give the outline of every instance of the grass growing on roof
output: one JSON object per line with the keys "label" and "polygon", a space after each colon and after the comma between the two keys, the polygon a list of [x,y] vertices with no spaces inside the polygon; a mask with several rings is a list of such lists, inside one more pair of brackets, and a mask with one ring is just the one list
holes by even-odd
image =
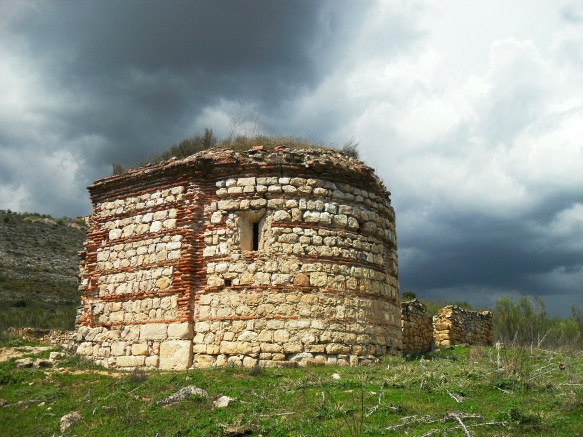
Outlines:
{"label": "grass growing on roof", "polygon": [[266,150],[273,150],[278,146],[284,146],[288,148],[298,150],[314,148],[335,149],[355,158],[359,158],[358,145],[355,141],[350,140],[341,145],[332,143],[324,144],[293,136],[258,135],[250,136],[242,135],[220,139],[214,135],[213,130],[206,128],[203,133],[185,139],[156,155],[140,159],[137,165],[125,166],[119,163],[112,163],[112,175],[121,175],[133,168],[151,165],[156,165],[173,158],[182,159],[202,151],[214,148],[227,148],[238,151],[244,151],[257,146],[262,146]]}

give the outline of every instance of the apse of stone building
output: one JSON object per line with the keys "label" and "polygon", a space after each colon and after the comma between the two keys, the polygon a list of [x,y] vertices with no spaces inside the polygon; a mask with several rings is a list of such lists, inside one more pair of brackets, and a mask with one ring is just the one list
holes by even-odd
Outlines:
{"label": "apse of stone building", "polygon": [[81,266],[82,306],[77,317],[77,352],[111,368],[182,369],[225,365],[256,366],[323,364],[370,364],[383,355],[401,351],[401,306],[399,294],[395,216],[387,189],[372,169],[353,157],[331,149],[313,147],[297,150],[281,146],[269,149],[257,147],[242,151],[220,148],[207,150],[183,159],[173,160],[99,180],[89,188],[93,209]]}

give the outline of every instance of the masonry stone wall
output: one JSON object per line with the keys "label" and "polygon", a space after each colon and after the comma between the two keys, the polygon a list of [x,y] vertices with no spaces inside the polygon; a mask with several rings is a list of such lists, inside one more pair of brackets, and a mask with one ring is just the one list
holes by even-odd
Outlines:
{"label": "masonry stone wall", "polygon": [[433,322],[434,330],[433,334],[435,347],[440,348],[445,348],[453,346],[454,344],[491,345],[493,342],[493,320],[491,311],[469,311],[459,307],[450,305],[443,308],[440,313],[433,317]]}
{"label": "masonry stone wall", "polygon": [[432,318],[428,315],[424,304],[416,299],[409,301],[401,302],[402,348],[405,353],[423,353],[431,350],[433,345],[433,331]]}
{"label": "masonry stone wall", "polygon": [[386,353],[397,353],[401,348],[401,327],[394,209],[390,205],[389,193],[371,169],[358,160],[328,149],[293,150],[278,146],[275,151],[256,148],[241,152],[217,148],[185,158],[98,181],[90,188],[93,211],[81,265],[82,310],[77,319],[78,352],[108,367],[180,369],[221,365],[356,364],[372,362]]}

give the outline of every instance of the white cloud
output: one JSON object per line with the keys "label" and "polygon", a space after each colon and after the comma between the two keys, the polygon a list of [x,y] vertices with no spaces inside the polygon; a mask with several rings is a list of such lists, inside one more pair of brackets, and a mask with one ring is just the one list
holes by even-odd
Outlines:
{"label": "white cloud", "polygon": [[27,204],[28,191],[24,185],[19,185],[15,187],[8,185],[0,185],[0,201],[1,209],[19,211],[26,210],[24,205]]}
{"label": "white cloud", "polygon": [[365,158],[377,157],[382,150],[384,160],[372,159],[389,185],[395,188],[395,198],[414,196],[417,205],[428,199],[439,200],[460,211],[472,211],[496,217],[517,217],[531,211],[547,198],[563,190],[572,189],[583,180],[576,168],[583,168],[583,150],[582,145],[583,114],[577,94],[583,95],[583,86],[576,92],[571,88],[573,72],[567,73],[552,59],[544,59],[532,41],[506,40],[493,42],[490,57],[490,68],[481,76],[464,76],[455,71],[448,71],[445,63],[428,43],[410,56],[381,64],[355,62],[356,66],[346,80],[334,78],[338,92],[327,91],[329,95],[338,95],[352,108],[366,107],[362,113],[353,114],[353,122],[344,129],[345,133],[351,132],[363,145]]}
{"label": "white cloud", "polygon": [[[558,247],[564,250],[576,252],[583,251],[583,218],[583,202],[577,202],[555,213],[549,222],[545,223],[534,222],[530,224],[533,235],[538,236],[532,243],[533,250],[546,250],[553,251]],[[582,263],[583,259],[578,261]]]}

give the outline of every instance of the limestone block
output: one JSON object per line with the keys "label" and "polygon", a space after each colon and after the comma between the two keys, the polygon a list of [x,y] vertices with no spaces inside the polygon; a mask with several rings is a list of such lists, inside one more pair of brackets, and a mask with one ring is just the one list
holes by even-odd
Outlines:
{"label": "limestone block", "polygon": [[248,285],[252,284],[253,280],[253,274],[246,272],[242,274],[239,280],[239,284],[242,285]]}
{"label": "limestone block", "polygon": [[236,183],[238,187],[239,186],[241,187],[246,186],[252,186],[256,184],[256,178],[254,177],[250,177],[248,178],[239,178]]}
{"label": "limestone block", "polygon": [[229,194],[241,194],[243,191],[243,187],[233,186],[235,187],[229,187],[227,190]]}
{"label": "limestone block", "polygon": [[156,282],[156,287],[160,289],[161,290],[168,288],[171,284],[172,280],[168,277],[160,277]]}
{"label": "limestone block", "polygon": [[332,221],[334,225],[342,227],[346,227],[348,224],[348,218],[346,215],[342,214],[337,214],[332,217]]}
{"label": "limestone block", "polygon": [[214,365],[216,360],[214,356],[210,355],[201,354],[197,354],[196,356],[195,354],[193,366],[199,368],[206,368],[210,367]]}
{"label": "limestone block", "polygon": [[145,358],[145,365],[149,367],[158,367],[159,361],[159,357],[157,356],[149,356]]}
{"label": "limestone block", "polygon": [[211,257],[215,255],[217,250],[216,246],[208,246],[203,249],[203,256],[206,257]]}
{"label": "limestone block", "polygon": [[223,200],[225,201],[220,201],[218,202],[218,206],[219,210],[230,211],[238,210],[240,206],[240,202],[239,201],[231,200]]}
{"label": "limestone block", "polygon": [[218,224],[222,221],[223,215],[224,214],[220,211],[215,211],[211,216],[210,220],[212,224]]}
{"label": "limestone block", "polygon": [[153,219],[155,220],[162,221],[166,219],[167,217],[168,212],[166,210],[162,210],[160,211],[156,211],[153,215]]}
{"label": "limestone block", "polygon": [[153,221],[151,225],[149,230],[151,233],[155,233],[161,231],[163,227],[163,226],[162,222],[158,221]]}
{"label": "limestone block", "polygon": [[207,353],[207,345],[205,344],[194,344],[192,349],[194,354],[203,354]]}
{"label": "limestone block", "polygon": [[322,212],[320,215],[320,223],[325,225],[329,225],[331,222],[331,214],[327,212]]}
{"label": "limestone block", "polygon": [[302,210],[298,208],[294,208],[291,210],[292,216],[292,221],[297,222],[297,221],[301,221],[303,216]]}
{"label": "limestone block", "polygon": [[133,344],[131,349],[132,351],[132,355],[148,355],[148,345],[145,341],[141,343],[135,343]]}
{"label": "limestone block", "polygon": [[333,355],[340,354],[348,354],[350,351],[350,347],[346,345],[335,343],[331,343],[326,346],[326,352]]}
{"label": "limestone block", "polygon": [[146,324],[140,326],[140,340],[166,340],[167,336],[168,325],[163,323],[152,323]]}
{"label": "limestone block", "polygon": [[120,238],[122,234],[122,230],[120,229],[113,229],[109,231],[109,238],[110,240],[114,240]]}
{"label": "limestone block", "polygon": [[283,345],[284,351],[286,353],[298,353],[303,351],[303,346],[301,343],[297,342],[288,342]]}
{"label": "limestone block", "polygon": [[193,354],[190,340],[169,340],[161,343],[160,346],[160,357],[159,368],[165,370],[183,370],[189,368],[192,363]]}
{"label": "limestone block", "polygon": [[358,222],[355,218],[351,217],[349,217],[348,220],[348,228],[352,230],[355,230],[359,228],[359,226]]}
{"label": "limestone block", "polygon": [[252,368],[256,366],[258,362],[259,361],[255,358],[249,357],[247,356],[243,358],[243,363],[242,361],[243,367],[249,368]]}
{"label": "limestone block", "polygon": [[240,354],[245,355],[251,353],[251,344],[248,342],[240,342],[222,341],[220,344],[220,353],[230,355],[236,354]]}
{"label": "limestone block", "polygon": [[217,275],[209,275],[208,279],[207,280],[207,286],[212,288],[213,287],[220,287],[224,286],[224,279]]}
{"label": "limestone block", "polygon": [[176,219],[168,219],[163,222],[163,228],[168,230],[176,228]]}
{"label": "limestone block", "polygon": [[237,340],[240,342],[251,341],[255,341],[259,335],[255,332],[251,331],[244,331],[238,336]]}
{"label": "limestone block", "polygon": [[127,343],[125,342],[113,342],[111,345],[111,354],[114,355],[118,356],[125,355],[126,353],[126,349]]}
{"label": "limestone block", "polygon": [[300,352],[290,356],[289,361],[296,362],[304,363],[308,361],[312,361],[314,357],[312,353],[306,352]]}
{"label": "limestone block", "polygon": [[320,213],[316,211],[305,211],[303,215],[303,220],[308,223],[319,223],[320,221]]}
{"label": "limestone block", "polygon": [[308,351],[314,353],[325,353],[325,349],[326,345],[320,344],[313,344],[311,345],[306,345],[305,348]]}
{"label": "limestone block", "polygon": [[202,333],[209,332],[211,329],[210,324],[207,322],[201,321],[197,321],[195,325],[195,330],[198,334],[198,332]]}
{"label": "limestone block", "polygon": [[279,210],[275,212],[273,216],[274,220],[278,222],[286,222],[290,220],[291,218],[290,214],[287,211],[283,210]]}
{"label": "limestone block", "polygon": [[328,277],[326,273],[322,272],[314,272],[310,273],[310,285],[312,286],[321,287],[326,285],[327,283]]}
{"label": "limestone block", "polygon": [[119,367],[140,367],[144,366],[145,362],[145,357],[143,356],[120,356],[116,358],[116,366]]}
{"label": "limestone block", "polygon": [[185,322],[183,323],[170,323],[168,326],[168,338],[175,339],[191,339],[193,336],[193,327],[191,323]]}
{"label": "limestone block", "polygon": [[207,348],[206,353],[209,354],[216,355],[220,353],[220,346],[215,344],[210,344],[212,345],[207,345]]}
{"label": "limestone block", "polygon": [[120,322],[124,320],[124,312],[122,311],[117,311],[115,312],[111,312],[109,316],[109,321],[113,323]]}

